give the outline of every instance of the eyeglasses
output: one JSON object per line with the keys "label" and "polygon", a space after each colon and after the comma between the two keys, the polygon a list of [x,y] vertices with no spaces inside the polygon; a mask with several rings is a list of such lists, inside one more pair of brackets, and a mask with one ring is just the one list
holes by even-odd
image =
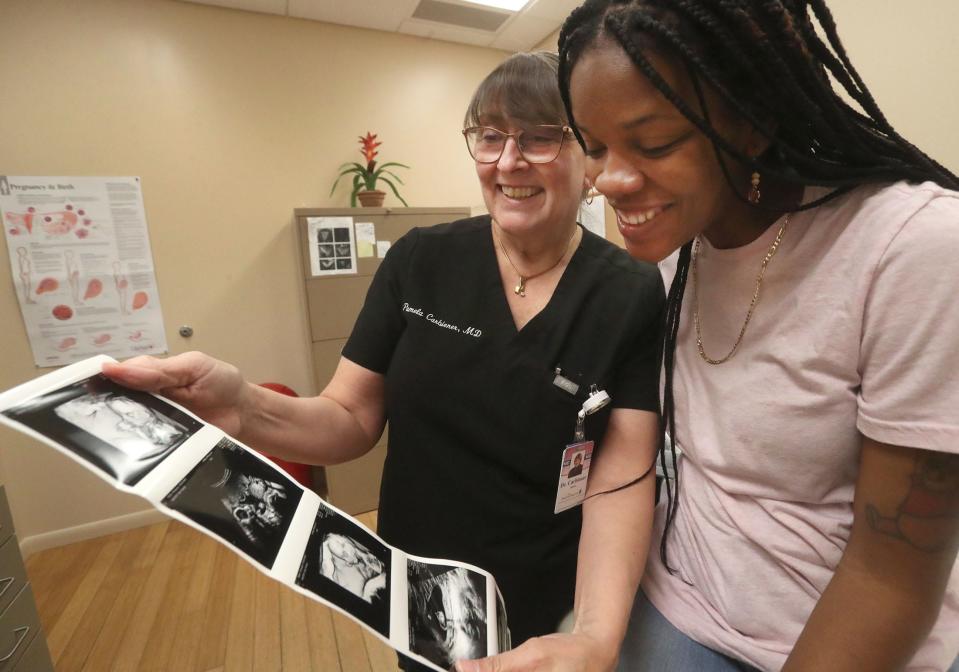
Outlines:
{"label": "eyeglasses", "polygon": [[464,129],[463,133],[471,156],[477,163],[490,164],[498,162],[510,137],[514,138],[519,152],[523,159],[529,163],[542,164],[554,161],[560,154],[566,137],[572,131],[568,126],[550,125],[537,125],[510,134],[492,127],[481,126]]}

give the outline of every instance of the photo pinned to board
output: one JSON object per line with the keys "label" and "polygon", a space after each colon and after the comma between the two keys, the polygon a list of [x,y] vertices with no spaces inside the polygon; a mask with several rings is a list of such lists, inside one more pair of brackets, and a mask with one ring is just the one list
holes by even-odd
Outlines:
{"label": "photo pinned to board", "polygon": [[312,276],[355,274],[357,270],[357,246],[352,217],[307,217],[307,232]]}
{"label": "photo pinned to board", "polygon": [[369,626],[385,636],[389,636],[390,616],[391,549],[363,527],[343,517],[321,501],[296,580],[296,584],[350,612]]}
{"label": "photo pinned to board", "polygon": [[0,394],[0,422],[28,435],[66,455],[119,490],[142,497],[160,511],[205,534],[239,554],[260,571],[301,594],[348,616],[393,648],[433,670],[444,672],[457,660],[495,654],[510,648],[505,607],[492,575],[474,566],[452,560],[412,557],[390,545],[360,523],[299,484],[269,460],[173,402],[152,394],[131,390],[109,380],[100,373],[103,363],[116,360],[101,354],[54,371]]}

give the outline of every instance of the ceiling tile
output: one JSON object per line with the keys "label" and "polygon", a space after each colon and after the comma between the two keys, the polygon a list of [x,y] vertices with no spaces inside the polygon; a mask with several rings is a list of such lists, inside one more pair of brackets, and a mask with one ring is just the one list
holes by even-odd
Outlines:
{"label": "ceiling tile", "polygon": [[[185,0],[194,3],[315,20],[336,24],[403,33],[447,41],[514,51],[530,50],[558,29],[569,14],[582,0],[533,0],[521,11],[510,18],[494,33],[411,18],[421,0]],[[465,0],[441,0],[452,5],[469,5]]]}
{"label": "ceiling tile", "polygon": [[390,31],[396,31],[401,23],[410,15],[417,5],[418,0],[288,0],[290,16],[327,22]]}
{"label": "ceiling tile", "polygon": [[287,4],[287,0],[184,0],[198,4],[203,4],[248,11],[275,14],[286,15]]}
{"label": "ceiling tile", "polygon": [[399,29],[399,32],[440,40],[478,46],[489,46],[496,35],[483,31],[473,30],[429,22],[411,19],[403,22]]}
{"label": "ceiling tile", "polygon": [[549,20],[557,23],[553,30],[556,30],[573,10],[577,7],[582,4],[583,0],[534,0],[524,9],[523,14]]}
{"label": "ceiling tile", "polygon": [[556,30],[556,22],[549,20],[528,15],[524,13],[519,15],[502,30],[490,44],[495,47],[513,51],[523,51],[531,49]]}
{"label": "ceiling tile", "polygon": [[432,23],[414,20],[407,20],[402,23],[398,29],[401,33],[423,37],[430,37],[432,33],[436,30],[436,25]]}

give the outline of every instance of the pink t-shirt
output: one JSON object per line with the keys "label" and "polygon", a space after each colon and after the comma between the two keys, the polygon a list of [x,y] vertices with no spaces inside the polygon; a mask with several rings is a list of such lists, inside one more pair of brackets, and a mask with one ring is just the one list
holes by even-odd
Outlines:
{"label": "pink t-shirt", "polygon": [[[779,250],[767,268],[760,300],[737,354],[725,365],[708,365],[698,355],[693,320],[692,276],[687,284],[678,339],[674,385],[681,482],[679,508],[668,546],[669,560],[680,576],[671,576],[660,563],[657,541],[650,554],[642,589],[668,620],[698,642],[765,670],[780,670],[839,561],[849,538],[862,434],[880,442],[959,454],[959,194],[928,183],[916,186],[900,183],[860,188],[813,210],[792,214]],[[716,360],[728,353],[741,329],[763,257],[778,232],[781,220],[750,244],[736,249],[716,249],[703,240],[698,265],[700,314],[706,353]],[[936,626],[907,669],[944,671],[959,655],[959,566],[957,562]],[[658,507],[654,540],[662,534],[664,510]],[[808,188],[806,202],[827,192]]]}

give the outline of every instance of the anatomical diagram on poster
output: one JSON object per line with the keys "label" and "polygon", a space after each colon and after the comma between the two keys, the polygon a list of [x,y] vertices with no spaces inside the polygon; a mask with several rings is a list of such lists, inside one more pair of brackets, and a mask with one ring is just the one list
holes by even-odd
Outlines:
{"label": "anatomical diagram on poster", "polygon": [[121,358],[139,354],[165,353],[167,347],[139,179],[135,177],[21,177],[0,175],[0,210],[17,296],[37,367],[59,366],[101,353]]}
{"label": "anatomical diagram on poster", "polygon": [[395,649],[436,670],[449,670],[456,660],[489,656],[511,648],[503,599],[492,576],[480,568],[456,561],[416,557],[389,545],[363,525],[299,484],[271,461],[163,397],[122,387],[100,374],[103,362],[116,360],[102,354],[60,369],[0,394],[0,421],[50,446],[90,470],[119,490],[141,496],[162,512],[216,539],[272,578],[351,617]]}

